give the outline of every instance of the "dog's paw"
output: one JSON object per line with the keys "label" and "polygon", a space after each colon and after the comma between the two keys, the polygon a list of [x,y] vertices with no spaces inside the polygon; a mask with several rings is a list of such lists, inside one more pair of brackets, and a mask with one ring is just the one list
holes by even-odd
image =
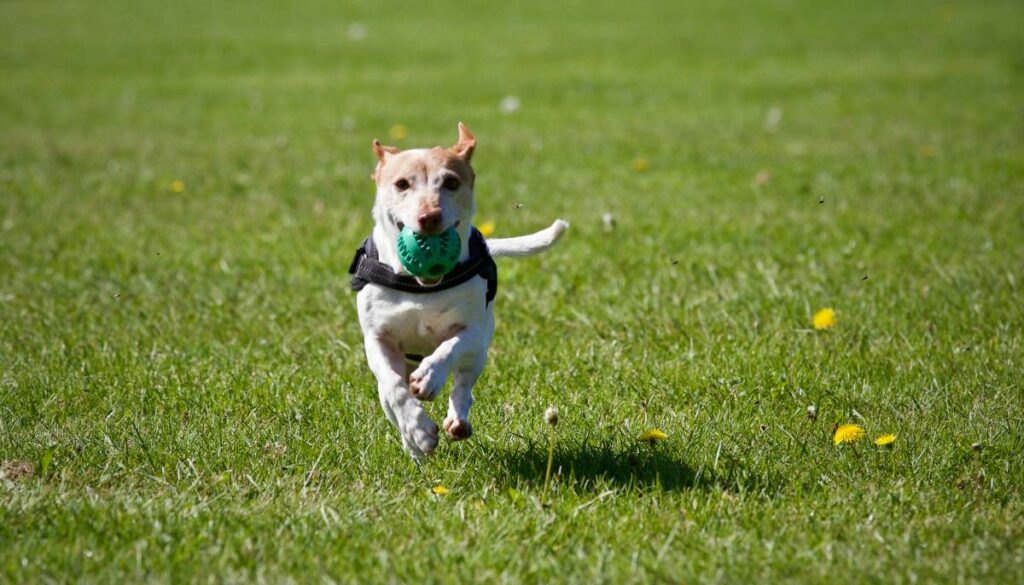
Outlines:
{"label": "dog's paw", "polygon": [[439,432],[437,426],[429,417],[425,411],[421,411],[416,417],[401,429],[404,447],[414,459],[421,460],[432,454],[435,450],[439,441],[438,436]]}
{"label": "dog's paw", "polygon": [[451,440],[456,441],[467,439],[472,436],[472,426],[469,420],[453,418],[446,418],[443,423],[443,427],[446,433]]}
{"label": "dog's paw", "polygon": [[446,376],[445,372],[424,362],[409,376],[409,390],[412,395],[420,400],[431,401],[435,399],[442,389],[445,382]]}

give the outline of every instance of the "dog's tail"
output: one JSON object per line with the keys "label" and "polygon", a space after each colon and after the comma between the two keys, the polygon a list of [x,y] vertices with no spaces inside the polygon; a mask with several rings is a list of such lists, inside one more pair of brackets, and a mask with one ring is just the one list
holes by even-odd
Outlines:
{"label": "dog's tail", "polygon": [[553,246],[568,228],[569,224],[561,219],[557,219],[552,225],[547,228],[532,234],[518,237],[494,239],[488,239],[486,243],[492,257],[523,256],[533,255],[544,251]]}

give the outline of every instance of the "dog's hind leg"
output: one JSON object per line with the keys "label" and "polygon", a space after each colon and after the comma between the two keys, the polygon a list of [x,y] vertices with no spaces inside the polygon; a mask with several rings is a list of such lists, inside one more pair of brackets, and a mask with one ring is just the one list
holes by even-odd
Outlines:
{"label": "dog's hind leg", "polygon": [[486,362],[486,352],[480,352],[468,363],[456,370],[453,376],[453,387],[449,399],[448,413],[442,425],[449,438],[456,441],[469,438],[472,434],[472,426],[469,420],[469,412],[473,402],[472,389],[483,370]]}
{"label": "dog's hind leg", "polygon": [[410,395],[405,379],[405,364],[402,356],[397,348],[371,334],[366,336],[364,340],[368,362],[378,382],[379,399],[382,407],[391,422],[399,429],[403,444],[407,452],[416,459],[421,459],[433,452],[438,442],[438,428],[417,400]]}

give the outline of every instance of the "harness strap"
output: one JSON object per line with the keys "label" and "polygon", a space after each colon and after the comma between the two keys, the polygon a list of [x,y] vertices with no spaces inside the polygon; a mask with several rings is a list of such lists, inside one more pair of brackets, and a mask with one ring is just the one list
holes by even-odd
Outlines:
{"label": "harness strap", "polygon": [[444,276],[438,284],[431,286],[421,285],[412,275],[395,273],[390,266],[379,261],[379,256],[371,234],[356,251],[348,271],[352,275],[351,284],[353,290],[360,291],[368,284],[372,283],[399,291],[417,294],[424,294],[449,289],[464,283],[479,275],[487,281],[486,301],[488,305],[496,296],[498,280],[497,267],[489,252],[484,238],[476,228],[472,228],[469,240],[469,257]]}

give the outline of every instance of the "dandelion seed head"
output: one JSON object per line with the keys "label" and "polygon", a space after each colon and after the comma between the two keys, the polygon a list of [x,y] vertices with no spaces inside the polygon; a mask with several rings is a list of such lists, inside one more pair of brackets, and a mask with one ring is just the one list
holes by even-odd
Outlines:
{"label": "dandelion seed head", "polygon": [[781,108],[777,107],[772,107],[767,112],[764,125],[766,130],[770,132],[774,132],[778,129],[779,125],[783,118],[783,112]]}
{"label": "dandelion seed head", "polygon": [[613,214],[609,212],[602,213],[602,224],[605,231],[612,231],[615,227],[616,222]]}
{"label": "dandelion seed head", "polygon": [[356,22],[349,25],[346,30],[346,35],[349,40],[354,41],[360,41],[366,38],[367,34],[367,28],[365,24]]}
{"label": "dandelion seed head", "polygon": [[512,95],[504,96],[499,103],[499,110],[504,114],[511,114],[516,112],[520,109],[521,105],[520,99],[516,96]]}
{"label": "dandelion seed head", "polygon": [[545,422],[553,427],[557,425],[559,420],[559,412],[556,406],[553,405],[548,407],[544,413],[544,418]]}

